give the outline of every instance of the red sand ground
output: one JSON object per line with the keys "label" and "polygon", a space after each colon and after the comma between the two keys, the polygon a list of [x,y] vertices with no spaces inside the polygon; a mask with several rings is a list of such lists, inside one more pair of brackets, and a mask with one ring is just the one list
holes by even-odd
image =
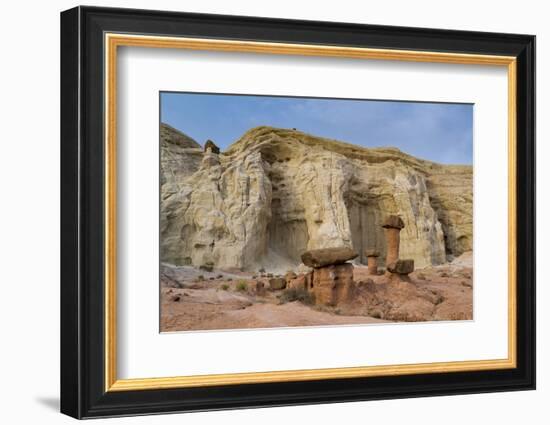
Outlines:
{"label": "red sand ground", "polygon": [[[387,279],[384,275],[374,276],[367,275],[367,266],[355,266],[354,271],[354,282],[370,282],[358,290],[357,302],[350,306],[329,308],[306,305],[298,301],[283,303],[279,298],[284,291],[268,291],[259,295],[253,291],[256,280],[264,281],[267,288],[267,279],[248,272],[215,270],[207,272],[189,267],[163,267],[164,272],[161,279],[161,332],[176,331],[311,326],[379,323],[390,317],[389,321],[412,320],[463,320],[472,318],[473,308],[471,253],[467,253],[454,261],[445,265],[418,270],[410,275],[411,283],[392,287],[387,291]],[[411,297],[403,303],[403,297]],[[373,307],[373,301],[379,305]]]}

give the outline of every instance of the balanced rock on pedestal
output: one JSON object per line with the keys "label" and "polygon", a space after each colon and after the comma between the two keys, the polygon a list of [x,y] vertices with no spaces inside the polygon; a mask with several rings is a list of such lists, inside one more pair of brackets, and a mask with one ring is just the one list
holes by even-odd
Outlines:
{"label": "balanced rock on pedestal", "polygon": [[364,251],[367,258],[368,274],[371,275],[376,275],[378,272],[378,263],[379,251],[378,251],[374,249],[368,249]]}
{"label": "balanced rock on pedestal", "polygon": [[315,301],[316,305],[334,306],[340,303],[348,302],[352,300],[355,287],[353,280],[353,264],[346,262],[357,257],[357,253],[350,248],[346,247],[334,247],[307,251],[301,257],[304,264],[314,269],[310,280],[306,277],[306,288],[313,293],[315,297]]}
{"label": "balanced rock on pedestal", "polygon": [[315,268],[318,268],[329,265],[342,264],[357,257],[358,255],[353,249],[346,247],[336,247],[332,248],[326,248],[306,251],[301,257],[303,263],[307,266]]}
{"label": "balanced rock on pedestal", "polygon": [[393,215],[389,215],[385,220],[382,226],[384,229],[386,240],[386,269],[387,265],[399,259],[400,233],[401,229],[405,227],[403,220],[399,216]]}

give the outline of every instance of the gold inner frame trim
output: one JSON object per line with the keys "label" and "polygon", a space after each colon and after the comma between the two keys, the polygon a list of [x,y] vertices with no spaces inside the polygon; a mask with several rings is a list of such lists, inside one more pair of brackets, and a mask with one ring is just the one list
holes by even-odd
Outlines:
{"label": "gold inner frame trim", "polygon": [[[516,307],[516,255],[517,251],[516,214],[516,58],[512,56],[503,56],[349,47],[209,39],[168,37],[106,33],[104,41],[105,51],[105,189],[105,373],[104,377],[105,391],[126,391],[279,382],[418,374],[423,373],[443,373],[465,371],[478,371],[515,368],[517,364],[516,349]],[[122,379],[117,379],[116,268],[116,189],[117,57],[117,50],[119,46],[239,52],[270,54],[334,57],[379,60],[501,66],[507,67],[508,77],[508,358],[502,359],[352,367],[203,375]]]}

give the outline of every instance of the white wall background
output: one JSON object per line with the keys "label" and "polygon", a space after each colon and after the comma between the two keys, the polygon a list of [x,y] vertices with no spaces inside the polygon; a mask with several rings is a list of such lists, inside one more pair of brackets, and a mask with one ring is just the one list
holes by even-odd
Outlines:
{"label": "white wall background", "polygon": [[[14,1],[3,4],[0,26],[2,44],[0,74],[0,187],[3,201],[0,208],[0,328],[2,333],[0,357],[0,421],[4,423],[70,423],[71,419],[58,414],[59,368],[59,68],[59,12],[79,3],[56,0],[47,2]],[[478,1],[464,0],[451,3],[431,0],[379,2],[344,0],[336,2],[281,0],[266,2],[247,0],[212,0],[98,1],[95,5],[321,20],[487,31],[529,33],[537,35],[538,113],[538,217],[547,217],[550,213],[550,198],[545,196],[544,183],[550,180],[550,168],[543,165],[550,158],[549,123],[543,118],[549,115],[550,34],[545,3],[540,1]],[[538,231],[538,257],[541,261],[538,276],[538,391],[308,406],[117,419],[108,423],[140,424],[145,423],[238,424],[314,422],[320,424],[334,424],[346,419],[359,422],[442,424],[448,425],[487,422],[513,425],[520,422],[545,423],[550,417],[546,404],[550,398],[550,309],[547,304],[550,294],[541,266],[550,255],[549,245],[540,242],[550,238],[550,228],[540,225]]]}

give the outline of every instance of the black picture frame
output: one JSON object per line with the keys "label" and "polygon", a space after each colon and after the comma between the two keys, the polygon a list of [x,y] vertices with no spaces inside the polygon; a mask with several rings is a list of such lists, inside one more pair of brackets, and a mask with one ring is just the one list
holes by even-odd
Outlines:
{"label": "black picture frame", "polygon": [[[322,403],[535,389],[535,36],[528,35],[442,30],[279,19],[88,7],[78,7],[61,12],[61,412],[76,418],[82,418]],[[104,178],[105,174],[104,154],[104,32],[130,33],[287,43],[305,43],[322,45],[514,56],[517,60],[517,367],[512,369],[339,379],[131,391],[105,392],[104,296]]]}

